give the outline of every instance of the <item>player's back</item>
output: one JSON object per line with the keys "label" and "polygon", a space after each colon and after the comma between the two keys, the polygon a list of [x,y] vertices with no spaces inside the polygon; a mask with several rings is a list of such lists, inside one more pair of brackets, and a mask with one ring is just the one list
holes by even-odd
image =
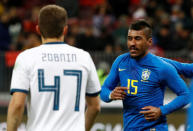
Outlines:
{"label": "player's back", "polygon": [[48,43],[26,51],[20,55],[25,61],[25,68],[29,75],[28,77],[30,84],[29,90],[28,109],[28,116],[27,129],[31,131],[73,131],[77,130],[81,131],[85,130],[85,121],[84,117],[85,105],[85,93],[92,93],[92,90],[86,88],[88,83],[89,83],[88,79],[90,70],[92,70],[92,61],[88,53],[80,49],[75,48],[63,43]]}

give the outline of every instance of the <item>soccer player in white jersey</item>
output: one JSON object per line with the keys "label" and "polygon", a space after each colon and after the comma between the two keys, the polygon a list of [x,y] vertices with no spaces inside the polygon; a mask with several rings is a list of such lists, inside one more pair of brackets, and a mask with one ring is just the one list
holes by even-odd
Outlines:
{"label": "soccer player in white jersey", "polygon": [[47,5],[40,10],[38,25],[36,29],[41,35],[43,45],[22,52],[17,58],[13,72],[11,84],[11,91],[12,97],[8,108],[7,127],[7,131],[16,131],[22,119],[25,105],[25,101],[27,101],[27,110],[28,118],[26,127],[28,131],[89,131],[95,119],[97,114],[100,110],[100,102],[99,98],[100,86],[95,67],[90,55],[85,51],[68,45],[63,42],[64,37],[67,32],[67,14],[64,8],[54,5]]}

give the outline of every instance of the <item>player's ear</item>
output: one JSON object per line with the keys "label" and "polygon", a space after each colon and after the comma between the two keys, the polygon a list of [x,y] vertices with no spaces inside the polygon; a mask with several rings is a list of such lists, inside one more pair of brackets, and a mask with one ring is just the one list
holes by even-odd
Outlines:
{"label": "player's ear", "polygon": [[66,26],[68,25],[64,26],[63,33],[65,36],[67,34],[68,30],[68,26]]}
{"label": "player's ear", "polygon": [[152,46],[152,38],[149,38],[148,41],[148,45],[151,46]]}
{"label": "player's ear", "polygon": [[37,24],[36,27],[36,32],[39,34],[37,35],[41,35],[39,26]]}

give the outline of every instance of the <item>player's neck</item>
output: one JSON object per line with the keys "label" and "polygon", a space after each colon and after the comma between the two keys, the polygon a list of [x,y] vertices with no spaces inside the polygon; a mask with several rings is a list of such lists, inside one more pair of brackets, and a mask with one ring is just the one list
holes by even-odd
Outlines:
{"label": "player's neck", "polygon": [[45,44],[43,43],[56,42],[64,42],[63,37],[59,38],[45,38],[47,39],[42,38],[42,43]]}

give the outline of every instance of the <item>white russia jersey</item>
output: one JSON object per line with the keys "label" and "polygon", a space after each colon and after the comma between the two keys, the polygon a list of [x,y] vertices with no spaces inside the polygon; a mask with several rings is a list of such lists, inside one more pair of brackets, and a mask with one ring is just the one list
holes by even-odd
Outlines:
{"label": "white russia jersey", "polygon": [[100,91],[100,86],[98,78],[94,64],[90,56],[87,52],[77,48],[68,45],[61,42],[57,42],[55,43],[50,43],[44,44],[38,47],[33,48],[20,53],[16,60],[15,66],[13,72],[11,84],[11,93],[16,92],[23,92],[28,94],[27,105],[28,120],[26,127],[28,131],[85,131],[85,95],[97,95]]}

